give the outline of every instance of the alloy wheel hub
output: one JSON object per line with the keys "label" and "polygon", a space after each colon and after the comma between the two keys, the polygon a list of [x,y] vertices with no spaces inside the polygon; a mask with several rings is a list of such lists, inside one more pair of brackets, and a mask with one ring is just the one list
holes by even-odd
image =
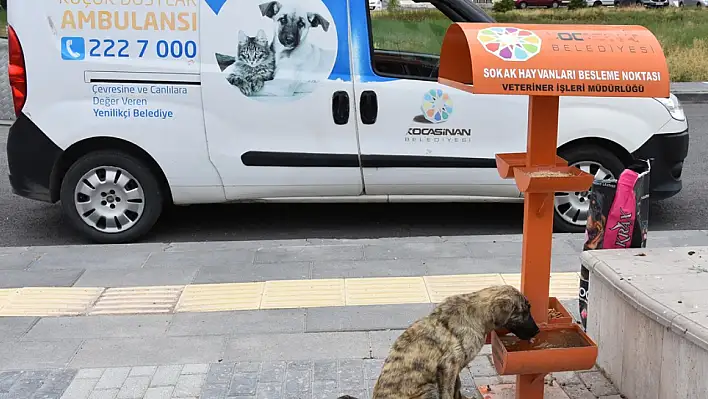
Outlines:
{"label": "alloy wheel hub", "polygon": [[107,233],[116,233],[128,230],[139,220],[143,213],[145,198],[143,188],[131,174],[121,168],[109,166],[95,168],[83,175],[75,188],[74,199],[76,210],[84,222],[89,226],[97,230]]}
{"label": "alloy wheel hub", "polygon": [[[554,203],[555,210],[561,217],[565,221],[576,226],[585,226],[588,214],[590,201],[589,197],[592,190],[580,192],[559,192],[555,194]],[[577,167],[585,172],[593,175],[596,180],[600,180],[615,179],[610,171],[597,162],[591,161],[581,161],[569,165]]]}

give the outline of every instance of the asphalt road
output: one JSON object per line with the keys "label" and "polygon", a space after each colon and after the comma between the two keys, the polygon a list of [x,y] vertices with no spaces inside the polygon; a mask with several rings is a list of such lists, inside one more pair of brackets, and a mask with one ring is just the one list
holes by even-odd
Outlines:
{"label": "asphalt road", "polygon": [[[519,204],[475,204],[302,204],[248,204],[192,206],[175,208],[164,215],[145,242],[280,239],[293,238],[357,238],[432,235],[494,234],[521,233],[523,209]],[[691,143],[683,174],[684,190],[673,198],[653,203],[650,218],[650,229],[655,230],[680,230],[705,229],[708,222],[708,142],[708,105],[686,105],[691,131]],[[24,199],[12,194],[7,177],[7,162],[5,148],[8,129],[0,127],[0,233],[0,246],[15,246],[81,244],[86,242],[65,225],[58,206]]]}

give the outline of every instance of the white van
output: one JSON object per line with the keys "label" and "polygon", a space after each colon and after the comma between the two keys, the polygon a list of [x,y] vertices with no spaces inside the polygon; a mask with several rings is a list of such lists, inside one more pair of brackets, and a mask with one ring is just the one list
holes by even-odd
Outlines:
{"label": "white van", "polygon": [[[17,116],[9,134],[7,147],[11,185],[17,195],[51,203],[59,201],[70,223],[94,242],[116,243],[136,241],[153,227],[165,205],[251,201],[435,201],[522,200],[513,181],[500,179],[495,168],[495,153],[525,151],[528,97],[473,95],[436,83],[440,44],[444,30],[439,19],[401,23],[412,31],[402,33],[371,16],[367,0],[9,0],[9,75]],[[602,178],[616,175],[635,157],[653,159],[651,182],[653,198],[666,198],[680,192],[682,164],[688,149],[688,125],[677,98],[664,99],[562,98],[559,125],[559,155]],[[588,193],[557,193],[555,227],[561,231],[584,231]],[[436,0],[431,3],[452,21],[494,22],[470,0]]]}

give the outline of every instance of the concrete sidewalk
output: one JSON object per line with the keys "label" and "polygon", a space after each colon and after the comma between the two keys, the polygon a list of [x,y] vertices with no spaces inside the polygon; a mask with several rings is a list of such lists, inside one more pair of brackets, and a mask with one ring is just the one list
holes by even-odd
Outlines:
{"label": "concrete sidewalk", "polygon": [[[521,235],[507,236],[424,237],[365,240],[307,240],[223,243],[140,244],[112,246],[9,248],[0,249],[0,270],[5,297],[0,299],[0,311],[19,310],[36,316],[0,317],[0,399],[40,398],[69,399],[104,398],[336,398],[341,392],[366,399],[393,340],[416,319],[429,312],[439,296],[495,283],[494,278],[516,285],[512,276],[520,271]],[[556,374],[557,382],[548,386],[547,397],[591,399],[619,394],[599,371]],[[100,288],[92,309],[112,290],[122,288],[134,293],[118,302],[129,305],[128,315],[115,314],[47,317],[46,308],[63,309],[85,303],[85,297],[77,294]],[[230,289],[212,292],[203,300],[222,303],[216,312],[172,307],[169,311],[141,314],[143,304],[153,309],[166,290],[175,289],[182,295],[192,287],[226,287]],[[493,384],[489,398],[506,398],[514,378],[497,376],[490,361],[488,346],[462,376],[469,396],[477,385]],[[583,235],[555,235],[554,239],[553,276],[577,274]],[[708,235],[705,231],[650,232],[648,246],[658,247],[706,244]],[[262,285],[259,305],[241,311],[224,305],[224,298],[233,298],[236,286],[222,284]],[[322,280],[343,287],[336,293],[343,302],[302,303],[302,297],[317,297]],[[577,311],[577,302],[572,299],[577,282],[565,282],[556,289],[567,294],[564,303],[571,311]],[[428,300],[416,304],[403,289],[420,289],[413,281],[422,282]],[[281,293],[278,307],[267,309],[262,306],[272,287]],[[352,301],[350,281],[360,283],[359,302]],[[442,278],[438,291],[430,287],[432,275]],[[403,283],[392,291],[391,279]],[[283,290],[283,284],[297,288]]]}

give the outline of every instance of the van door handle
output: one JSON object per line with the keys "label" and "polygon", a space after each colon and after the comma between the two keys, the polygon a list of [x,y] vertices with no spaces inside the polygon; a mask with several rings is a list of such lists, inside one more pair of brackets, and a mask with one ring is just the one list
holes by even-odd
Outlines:
{"label": "van door handle", "polygon": [[350,105],[349,96],[346,91],[337,91],[333,93],[332,102],[332,112],[334,123],[338,125],[343,125],[348,123],[349,116],[350,112]]}
{"label": "van door handle", "polygon": [[362,92],[360,98],[360,109],[361,119],[363,124],[371,124],[375,123],[377,119],[378,109],[377,96],[375,92],[367,90]]}

